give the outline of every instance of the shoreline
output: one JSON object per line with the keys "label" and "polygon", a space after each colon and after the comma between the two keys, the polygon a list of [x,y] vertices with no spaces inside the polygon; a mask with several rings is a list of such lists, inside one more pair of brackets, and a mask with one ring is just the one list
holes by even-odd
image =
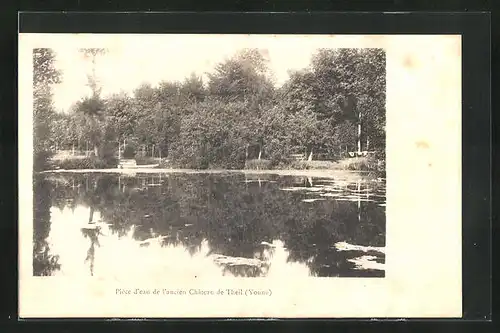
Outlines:
{"label": "shoreline", "polygon": [[47,170],[39,172],[37,174],[51,174],[74,173],[103,173],[127,175],[146,174],[172,174],[176,173],[191,174],[221,174],[228,173],[252,175],[262,175],[295,176],[301,176],[321,178],[338,178],[336,177],[364,178],[371,173],[376,171],[366,171],[326,169],[306,169],[302,170],[286,169],[271,169],[261,170],[239,169],[232,170],[230,169],[184,169],[162,168],[140,169],[142,168],[132,169],[125,169],[111,168],[109,169],[73,169],[63,170],[65,169]]}

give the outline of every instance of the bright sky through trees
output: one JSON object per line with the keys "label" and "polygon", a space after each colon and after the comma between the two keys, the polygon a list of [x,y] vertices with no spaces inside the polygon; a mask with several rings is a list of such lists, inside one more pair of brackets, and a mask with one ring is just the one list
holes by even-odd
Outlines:
{"label": "bright sky through trees", "polygon": [[[99,79],[104,96],[121,91],[132,92],[140,83],[145,82],[155,85],[162,81],[182,81],[193,72],[204,77],[207,72],[211,72],[216,64],[231,56],[242,48],[259,48],[268,61],[277,86],[281,85],[288,77],[288,71],[308,66],[312,54],[320,47],[328,47],[329,38],[301,40],[294,38],[274,38],[270,36],[263,37],[259,36],[176,35],[143,36],[136,35],[123,38],[111,37],[111,43],[97,43],[91,46],[108,48],[108,53],[96,59],[96,73]],[[77,49],[83,46],[78,43],[78,35],[73,38],[67,38],[68,43],[58,43],[53,48],[57,55],[56,67],[63,72],[62,83],[54,87],[54,103],[57,111],[66,110],[75,102],[90,92],[87,83],[87,75],[92,72],[90,59],[86,59]],[[90,45],[86,42],[85,47]]]}

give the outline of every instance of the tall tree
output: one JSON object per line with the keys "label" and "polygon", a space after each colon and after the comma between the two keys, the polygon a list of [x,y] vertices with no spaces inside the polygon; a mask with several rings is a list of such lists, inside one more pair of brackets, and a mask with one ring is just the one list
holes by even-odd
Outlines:
{"label": "tall tree", "polygon": [[106,54],[107,50],[102,48],[85,48],[80,50],[85,59],[90,59],[92,71],[90,75],[88,75],[88,85],[91,91],[90,95],[83,98],[77,104],[75,109],[85,115],[86,124],[89,130],[88,134],[88,138],[93,146],[95,155],[99,157],[99,147],[102,141],[103,134],[102,125],[101,123],[103,120],[105,108],[105,104],[101,97],[101,88],[99,85],[98,79],[96,75],[96,61],[98,56]]}
{"label": "tall tree", "polygon": [[328,114],[337,109],[341,111],[341,119],[353,121],[357,126],[357,149],[359,153],[362,149],[362,140],[363,131],[362,127],[366,127],[363,134],[367,137],[374,134],[373,130],[380,131],[385,125],[385,51],[381,49],[322,49],[312,58],[312,69],[317,81],[318,92],[321,97],[321,102],[318,108],[319,113]]}
{"label": "tall tree", "polygon": [[61,82],[61,72],[55,68],[55,63],[56,59],[55,52],[49,48],[37,48],[33,50],[33,126],[34,132],[33,140],[34,156],[34,169],[36,170],[44,168],[51,151],[50,145],[51,123],[55,113],[53,105],[52,94],[52,86]]}
{"label": "tall tree", "polygon": [[208,74],[208,88],[211,94],[229,101],[250,101],[257,104],[271,97],[274,87],[269,72],[267,61],[260,50],[254,49],[244,49],[236,54],[232,57],[216,65],[214,72]]}

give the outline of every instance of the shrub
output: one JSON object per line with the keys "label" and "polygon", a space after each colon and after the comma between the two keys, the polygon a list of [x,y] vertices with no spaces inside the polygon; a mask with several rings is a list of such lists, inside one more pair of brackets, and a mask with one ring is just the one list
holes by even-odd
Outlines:
{"label": "shrub", "polygon": [[158,160],[154,158],[150,157],[141,157],[137,155],[136,156],[135,158],[137,165],[143,165],[158,164]]}
{"label": "shrub", "polygon": [[74,159],[68,159],[56,161],[53,163],[59,168],[67,170],[76,169],[101,169],[113,167],[117,164],[113,165],[108,161],[95,157],[84,157],[86,158]]}
{"label": "shrub", "polygon": [[34,154],[33,165],[34,172],[35,171],[40,171],[48,169],[50,169],[51,165],[50,159],[53,155],[53,153],[49,151],[39,151]]}
{"label": "shrub", "polygon": [[123,158],[127,159],[131,159],[135,158],[137,148],[135,144],[133,143],[127,143],[123,151]]}
{"label": "shrub", "polygon": [[115,155],[115,148],[112,144],[106,143],[100,147],[99,152],[99,158],[94,157],[96,156],[90,156],[95,160],[100,161],[95,163],[101,163],[105,167],[116,167],[118,163],[118,159]]}
{"label": "shrub", "polygon": [[314,161],[300,160],[288,159],[286,160],[282,160],[273,165],[274,168],[279,169],[303,170],[320,170],[337,169],[337,163],[330,161],[318,161],[312,160]]}
{"label": "shrub", "polygon": [[172,168],[173,166],[173,165],[170,161],[169,159],[163,158],[159,161],[159,167],[162,168]]}
{"label": "shrub", "polygon": [[340,162],[341,167],[346,170],[359,171],[385,171],[385,160],[378,159],[376,155],[365,157],[358,157],[345,159]]}

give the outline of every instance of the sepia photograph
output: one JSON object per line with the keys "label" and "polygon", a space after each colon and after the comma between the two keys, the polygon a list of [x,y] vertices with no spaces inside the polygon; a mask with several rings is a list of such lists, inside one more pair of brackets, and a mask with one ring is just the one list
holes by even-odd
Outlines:
{"label": "sepia photograph", "polygon": [[[460,253],[460,36],[134,34],[20,34],[20,122],[20,312],[30,317],[301,317],[454,316],[461,310]],[[433,294],[441,295],[437,301],[428,299]]]}

